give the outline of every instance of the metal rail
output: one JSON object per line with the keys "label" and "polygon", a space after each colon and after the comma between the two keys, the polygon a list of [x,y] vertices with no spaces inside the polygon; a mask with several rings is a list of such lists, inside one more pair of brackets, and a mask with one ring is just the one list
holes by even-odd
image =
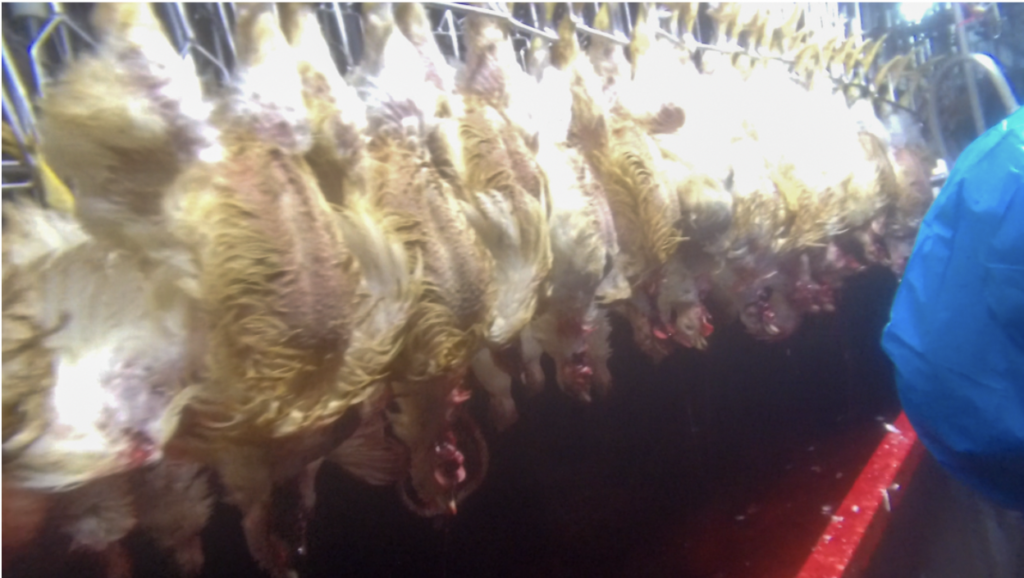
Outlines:
{"label": "metal rail", "polygon": [[42,94],[48,79],[44,78],[44,72],[40,65],[40,53],[52,35],[60,29],[61,34],[58,38],[63,42],[67,37],[67,28],[73,30],[76,34],[94,48],[95,43],[90,36],[69,18],[62,13],[55,13],[29,47],[29,51],[33,75],[38,91]]}
{"label": "metal rail", "polygon": [[505,21],[514,29],[554,41],[558,41],[558,36],[552,32],[538,29],[520,22],[512,17],[511,13],[497,11],[464,4],[448,2],[425,2],[424,5],[467,14],[474,14],[486,16]]}
{"label": "metal rail", "polygon": [[[74,39],[91,46],[97,45],[86,31],[58,3],[38,4],[37,16],[46,19],[28,47],[30,79],[20,76],[5,36],[3,47],[4,114],[10,125],[28,167],[36,174],[31,152],[36,138],[33,100],[44,92],[53,67],[43,68],[45,51],[55,47],[58,64],[74,59]],[[220,83],[230,82],[236,50],[232,21],[233,3],[211,3],[196,7],[174,2],[161,7],[161,16],[170,32],[174,43],[183,58],[203,59],[215,69],[215,75]],[[439,18],[435,11],[433,21],[440,23],[434,33],[450,39],[451,49],[444,52],[460,60],[465,56],[459,46],[461,30],[459,15],[477,14],[501,20],[516,32],[554,42],[559,39],[551,22],[544,21],[542,8],[531,3],[527,23],[517,20],[503,3],[489,3],[484,6],[450,2],[425,2],[429,9],[443,11]],[[959,56],[933,72],[926,119],[936,137],[935,147],[950,163],[949,152],[941,132],[935,105],[938,86],[952,68],[970,61],[983,67],[991,78],[1008,110],[1016,110],[1018,105],[1005,78],[991,59],[983,55]],[[346,16],[358,18],[350,4],[334,2],[321,5],[319,10],[324,33],[333,38],[330,19],[337,25],[339,42],[330,43],[340,70],[351,70],[357,63],[359,48],[355,34],[350,34]],[[628,47],[633,26],[629,3],[609,3],[612,32],[595,29],[571,9],[567,12],[575,22],[577,33]],[[657,36],[690,51],[711,51],[727,54],[742,54],[754,59],[776,61],[789,65],[794,64],[791,58],[739,46],[703,43],[688,30],[681,38],[658,27]],[[804,5],[806,26],[835,29],[843,26],[836,3],[825,5]],[[830,74],[831,81],[842,87],[856,86],[866,90],[876,100],[902,109],[894,95],[884,99],[871,85],[852,82],[842,74]],[[213,44],[203,35],[202,40],[195,35],[186,7],[194,16],[196,8],[212,19]],[[858,5],[849,23],[852,33],[860,29]],[[595,13],[602,6],[595,4]],[[699,17],[694,25],[700,26]]]}
{"label": "metal rail", "polygon": [[[948,166],[953,166],[953,161],[941,130],[941,123],[939,118],[937,104],[940,86],[948,73],[956,67],[963,66],[969,81],[973,79],[969,65],[980,66],[994,85],[1004,106],[1009,114],[1016,112],[1020,107],[1006,78],[993,59],[988,55],[976,53],[977,54],[962,55],[953,57],[934,72],[931,80],[930,93],[928,100],[928,118],[931,132],[935,141],[935,145]],[[983,119],[979,126],[976,119],[976,126],[979,136],[986,130]],[[978,113],[980,115],[980,103]]]}
{"label": "metal rail", "polygon": [[[979,135],[985,131],[985,122],[981,109],[976,80],[965,64],[964,67],[968,95],[972,114],[976,129]],[[962,55],[966,55],[971,54],[964,24],[963,13],[964,6],[955,3],[952,8],[956,26],[958,47]]]}

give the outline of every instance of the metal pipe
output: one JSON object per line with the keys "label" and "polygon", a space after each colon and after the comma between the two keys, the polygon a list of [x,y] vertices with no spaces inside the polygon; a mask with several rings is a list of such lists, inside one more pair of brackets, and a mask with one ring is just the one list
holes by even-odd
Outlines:
{"label": "metal pipe", "polygon": [[[977,133],[979,136],[984,133],[986,128],[984,118],[981,110],[975,77],[972,71],[965,64],[964,69],[967,85],[969,101]],[[964,24],[964,20],[962,12],[962,5],[954,5],[953,9],[959,49],[961,54],[966,56],[971,54]]]}
{"label": "metal pipe", "polygon": [[952,58],[934,73],[931,83],[931,92],[928,102],[928,116],[930,127],[940,151],[948,166],[953,166],[953,160],[946,146],[945,139],[941,132],[937,106],[937,100],[942,79],[953,69],[961,65],[966,68],[972,63],[982,67],[987,73],[1009,114],[1016,112],[1020,107],[1007,80],[992,58],[984,54],[972,54],[965,56],[957,56]]}
{"label": "metal pipe", "polygon": [[970,56],[971,60],[981,66],[987,72],[990,79],[993,83],[1002,101],[1004,106],[1010,114],[1016,112],[1020,106],[1005,76],[996,63],[991,57],[986,54],[977,53]]}

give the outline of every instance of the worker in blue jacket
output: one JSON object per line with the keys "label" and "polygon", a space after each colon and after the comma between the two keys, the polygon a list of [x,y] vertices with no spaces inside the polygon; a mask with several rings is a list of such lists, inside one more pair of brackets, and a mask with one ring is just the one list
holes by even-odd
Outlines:
{"label": "worker in blue jacket", "polygon": [[948,180],[924,220],[891,311],[891,319],[883,334],[883,347],[895,365],[897,385],[904,410],[927,449],[953,475],[1005,507],[1024,511],[1024,109],[1019,110],[974,141],[958,158]]}

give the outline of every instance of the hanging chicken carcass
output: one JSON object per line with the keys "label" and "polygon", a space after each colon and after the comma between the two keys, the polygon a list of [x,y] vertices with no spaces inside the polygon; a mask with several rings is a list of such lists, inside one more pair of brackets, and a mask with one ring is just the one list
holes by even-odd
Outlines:
{"label": "hanging chicken carcass", "polygon": [[491,317],[492,291],[492,261],[463,213],[450,182],[442,177],[430,162],[427,146],[429,131],[436,123],[435,113],[442,94],[423,76],[415,46],[400,32],[389,4],[367,6],[364,13],[367,55],[350,80],[368,105],[367,197],[407,222],[405,233],[422,258],[421,291],[402,334],[402,347],[386,391],[388,418],[394,435],[408,448],[411,457],[410,474],[399,486],[408,506],[426,516],[455,511],[458,501],[478,487],[486,471],[487,448],[472,419],[461,406],[470,393],[463,386],[471,355],[476,351]]}
{"label": "hanging chicken carcass", "polygon": [[530,89],[537,84],[518,67],[507,31],[499,20],[472,14],[466,20],[467,63],[459,73],[456,118],[441,120],[431,144],[432,160],[438,171],[456,191],[468,220],[487,249],[494,264],[494,305],[485,337],[486,348],[474,352],[474,373],[491,396],[492,417],[502,428],[517,419],[511,396],[511,376],[521,377],[520,333],[533,317],[539,299],[550,290],[545,281],[552,263],[548,228],[550,204],[547,182],[535,159],[536,133],[530,111]]}
{"label": "hanging chicken carcass", "polygon": [[[615,81],[574,81],[573,132],[606,192],[623,256],[622,267],[632,286],[632,297],[618,306],[633,326],[634,338],[643,350],[657,361],[669,353],[676,342],[689,346],[702,346],[710,329],[700,295],[702,282],[699,274],[679,251],[685,237],[686,215],[711,215],[715,212],[729,214],[728,196],[717,195],[726,202],[711,200],[716,193],[716,182],[701,177],[664,155],[659,144],[648,132],[669,133],[682,126],[682,110],[670,100],[648,96],[658,92],[660,83],[644,61],[654,37],[654,16],[644,12],[634,31],[633,55],[639,77],[630,79],[619,76]],[[616,57],[621,49],[609,50],[605,43],[593,42],[590,49],[592,63],[597,63],[594,72],[619,69],[615,66],[604,66],[599,59]],[[604,92],[595,92],[594,86],[607,86]],[[685,210],[680,200],[690,203]],[[704,192],[704,184],[712,185]]]}
{"label": "hanging chicken carcass", "polygon": [[[4,438],[4,487],[20,492],[27,503],[48,502],[73,547],[102,553],[110,569],[130,567],[119,541],[137,525],[138,515],[156,504],[133,491],[132,483],[165,469],[164,447],[189,396],[185,387],[200,366],[194,300],[172,288],[174,276],[166,266],[145,264],[138,255],[121,251],[88,236],[71,216],[22,201],[5,204],[4,261]],[[167,541],[167,528],[142,528],[171,550],[189,572],[202,565],[202,554],[195,543]],[[171,510],[185,514],[187,522],[172,531],[195,538],[205,524],[210,504],[185,500]],[[205,478],[197,471],[199,492],[203,492]],[[177,500],[183,496],[172,491],[163,500]]]}
{"label": "hanging chicken carcass", "polygon": [[[44,148],[53,145],[53,165],[73,175],[80,192],[79,214],[86,226],[112,234],[112,240],[152,261],[180,267],[183,274],[165,285],[184,288],[200,302],[206,333],[203,374],[188,390],[191,396],[173,444],[176,451],[216,468],[226,488],[228,501],[242,509],[247,538],[254,556],[268,569],[283,573],[294,554],[291,536],[276,535],[272,527],[292,524],[271,518],[275,489],[300,486],[310,464],[339,442],[336,424],[349,408],[367,396],[367,391],[340,386],[337,377],[350,336],[351,305],[359,267],[345,248],[337,224],[302,156],[311,144],[296,64],[273,13],[265,7],[240,8],[237,42],[239,66],[234,89],[211,118],[219,133],[214,143],[199,139],[210,131],[200,118],[203,105],[196,76],[184,67],[147,6],[96,8],[99,17],[109,13],[113,66],[85,59],[71,69],[63,84],[47,95]],[[102,118],[121,130],[97,123]]]}
{"label": "hanging chicken carcass", "polygon": [[[585,401],[590,401],[592,388],[603,394],[611,384],[607,363],[611,352],[607,342],[609,323],[603,304],[626,299],[631,295],[628,282],[618,267],[619,249],[611,213],[605,193],[579,148],[570,142],[573,102],[570,88],[573,82],[585,82],[587,77],[577,71],[579,51],[573,20],[566,15],[559,26],[559,40],[550,48],[550,66],[541,70],[540,94],[534,114],[540,128],[537,161],[547,178],[552,204],[549,231],[553,260],[549,280],[552,292],[540,301],[537,314],[523,334],[523,352],[529,376],[540,373],[539,351],[543,351],[554,358],[558,385],[566,392]],[[535,340],[539,347],[530,347],[527,340]],[[527,383],[535,390],[544,383]]]}

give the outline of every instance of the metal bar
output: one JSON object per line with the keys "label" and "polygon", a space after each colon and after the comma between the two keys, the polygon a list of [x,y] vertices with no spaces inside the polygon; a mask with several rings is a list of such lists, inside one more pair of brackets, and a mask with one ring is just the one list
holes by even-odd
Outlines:
{"label": "metal bar", "polygon": [[[965,64],[964,69],[967,85],[969,101],[977,133],[979,136],[985,132],[985,123],[980,104],[976,82],[974,74]],[[961,54],[966,56],[971,54],[964,24],[962,9],[962,5],[954,5],[953,10],[957,33],[958,46]]]}
{"label": "metal bar", "polygon": [[958,56],[951,59],[934,73],[931,83],[931,93],[928,99],[928,117],[931,131],[936,142],[937,147],[945,160],[948,166],[953,166],[953,161],[946,145],[944,136],[941,132],[937,104],[939,88],[944,77],[953,69],[961,65],[969,69],[969,64],[974,63],[984,69],[995,87],[1008,113],[1012,114],[1017,111],[1020,107],[1007,80],[994,61],[989,56],[982,54],[973,54],[964,56]]}
{"label": "metal bar", "polygon": [[[692,50],[707,50],[727,54],[744,54],[752,58],[777,61],[786,64],[792,65],[795,61],[780,56],[769,54],[764,54],[746,49],[738,46],[712,45],[698,42],[689,35],[683,39],[678,39],[662,29],[658,29],[656,34],[680,46]],[[829,74],[829,78],[837,85],[848,87],[858,87],[868,92],[875,99],[881,102],[917,115],[917,112],[901,105],[891,96],[887,99],[880,96],[870,87],[865,84],[850,82],[841,76],[837,77]],[[1010,87],[1006,84],[1008,92]],[[1009,92],[1012,98],[1012,91]],[[793,79],[798,81],[801,79]]]}
{"label": "metal bar", "polygon": [[[59,39],[57,43],[57,48],[61,57],[67,61],[72,61],[74,56],[69,34],[67,30],[63,28],[60,31]],[[63,7],[58,3],[49,3],[50,8],[53,13],[59,15],[64,16]]]}
{"label": "metal bar", "polygon": [[[35,164],[34,159],[30,151],[26,137],[16,116],[12,114],[8,107],[8,102],[11,102],[7,89],[6,83],[3,87],[3,94],[2,111],[3,115],[7,120],[11,129],[24,163],[29,170],[33,182],[38,182],[38,176],[34,170]],[[41,186],[35,189],[37,200],[42,201]],[[7,59],[5,55],[4,60],[6,66]]]}
{"label": "metal bar", "polygon": [[458,41],[458,37],[453,12],[450,10],[445,10],[445,17],[448,27],[448,31],[450,35],[453,48],[453,53],[457,61],[462,59],[461,58]]}
{"label": "metal bar", "polygon": [[977,53],[970,56],[972,60],[986,70],[990,79],[993,83],[1008,113],[1012,114],[1018,110],[1020,106],[1005,76],[996,63],[988,54]]}
{"label": "metal bar", "polygon": [[331,4],[334,16],[339,29],[342,51],[346,61],[345,65],[347,69],[355,66],[349,44],[349,40],[343,11],[341,10],[340,3],[336,2]]}
{"label": "metal bar", "polygon": [[198,71],[198,67],[193,56],[193,50],[202,56],[217,68],[221,74],[221,78],[226,81],[231,77],[230,72],[224,64],[197,41],[187,16],[183,2],[176,2],[172,4],[176,8],[177,18],[172,18],[172,20],[179,20],[180,29],[180,33],[184,36],[185,40],[183,47],[179,50],[179,55],[184,59],[192,59],[194,68]]}
{"label": "metal bar", "polygon": [[2,112],[3,118],[9,125],[19,148],[23,154],[26,149],[24,137],[19,120],[16,115],[12,113],[9,107],[9,103],[13,101],[9,97],[6,84],[2,86]]}
{"label": "metal bar", "polygon": [[2,190],[6,191],[9,190],[14,190],[33,189],[35,186],[33,182],[29,181],[30,182],[12,183],[2,183]]}
{"label": "metal bar", "polygon": [[182,34],[186,43],[191,42],[195,37],[188,19],[185,9],[184,3],[180,2],[175,2],[174,5],[177,10],[178,19]]}
{"label": "metal bar", "polygon": [[42,95],[45,82],[44,76],[45,72],[40,65],[40,56],[39,52],[42,47],[57,28],[63,19],[60,15],[52,16],[47,22],[36,38],[30,45],[29,51],[32,74],[38,91]]}
{"label": "metal bar", "polygon": [[[183,55],[187,49],[188,43],[188,38],[182,29],[181,14],[171,7],[168,13],[169,14],[168,23],[171,35],[171,40],[179,54]],[[180,8],[180,6],[175,5],[175,7]]]}
{"label": "metal bar", "polygon": [[941,79],[953,68],[959,64],[967,65],[972,63],[980,67],[985,71],[995,87],[1007,112],[1011,114],[1019,109],[1019,105],[1007,80],[995,62],[987,55],[978,53],[965,56],[959,56],[952,59],[936,71],[932,85],[933,92],[937,91]]}
{"label": "metal bar", "polygon": [[680,39],[675,37],[671,34],[659,28],[655,33],[660,37],[668,40],[679,46],[692,50],[708,50],[714,52],[729,54],[744,54],[753,58],[773,60],[793,65],[794,61],[777,55],[765,54],[746,49],[737,45],[712,45],[699,42],[688,35],[685,39]]}
{"label": "metal bar", "polygon": [[932,135],[933,145],[938,151],[947,164],[947,166],[953,166],[953,160],[946,145],[945,138],[941,130],[941,124],[939,120],[936,100],[938,95],[935,87],[937,84],[933,83],[932,88],[927,107],[929,128]]}
{"label": "metal bar", "polygon": [[444,9],[451,10],[467,14],[477,14],[494,17],[500,19],[506,19],[505,15],[486,8],[482,8],[470,5],[447,2],[428,2],[423,4],[428,5]]}
{"label": "metal bar", "polygon": [[[226,62],[225,55],[225,39],[213,29],[211,35],[213,38],[213,46],[215,55],[218,60],[222,62]],[[211,14],[211,20],[217,20],[218,18],[216,14]],[[223,76],[220,81],[226,82],[229,77]],[[230,35],[222,35],[226,37]],[[210,28],[216,28],[214,26]]]}
{"label": "metal bar", "polygon": [[[196,46],[195,37],[188,19],[183,2],[175,2],[171,4],[175,9],[174,12],[176,17],[171,19],[176,22],[177,26],[176,30],[181,37],[182,42],[182,46],[179,51],[179,55],[183,58],[192,58],[191,49]],[[192,65],[195,66],[195,61]],[[198,67],[196,69],[198,73]]]}
{"label": "metal bar", "polygon": [[558,38],[556,34],[538,29],[520,22],[512,17],[511,14],[467,5],[447,2],[428,2],[423,5],[436,7],[469,14],[475,14],[492,17],[507,22],[512,28],[532,35],[541,37],[556,42]]}
{"label": "metal bar", "polygon": [[[5,36],[2,43],[3,60],[2,65],[5,83],[3,89],[3,102],[5,109],[9,101],[13,104],[15,115],[8,115],[12,125],[21,135],[28,134],[35,136],[35,118],[29,95],[26,90],[6,42]],[[8,84],[11,88],[12,93],[8,93]]]}
{"label": "metal bar", "polygon": [[[580,17],[576,23],[576,27],[577,31],[593,36],[600,37],[620,45],[625,46],[629,45],[629,40],[621,36],[610,34],[590,27],[583,23],[582,17]],[[659,33],[663,30],[659,29]]]}
{"label": "metal bar", "polygon": [[237,53],[230,27],[230,23],[228,17],[225,3],[217,3],[218,12],[222,26],[222,30],[224,34],[226,44],[230,53],[233,63],[236,59]]}
{"label": "metal bar", "polygon": [[[193,40],[190,39],[186,49],[193,49],[205,58],[216,67],[221,73],[224,80],[230,79],[230,74],[225,65],[206,49],[202,46]],[[191,57],[191,53],[187,56]]]}

